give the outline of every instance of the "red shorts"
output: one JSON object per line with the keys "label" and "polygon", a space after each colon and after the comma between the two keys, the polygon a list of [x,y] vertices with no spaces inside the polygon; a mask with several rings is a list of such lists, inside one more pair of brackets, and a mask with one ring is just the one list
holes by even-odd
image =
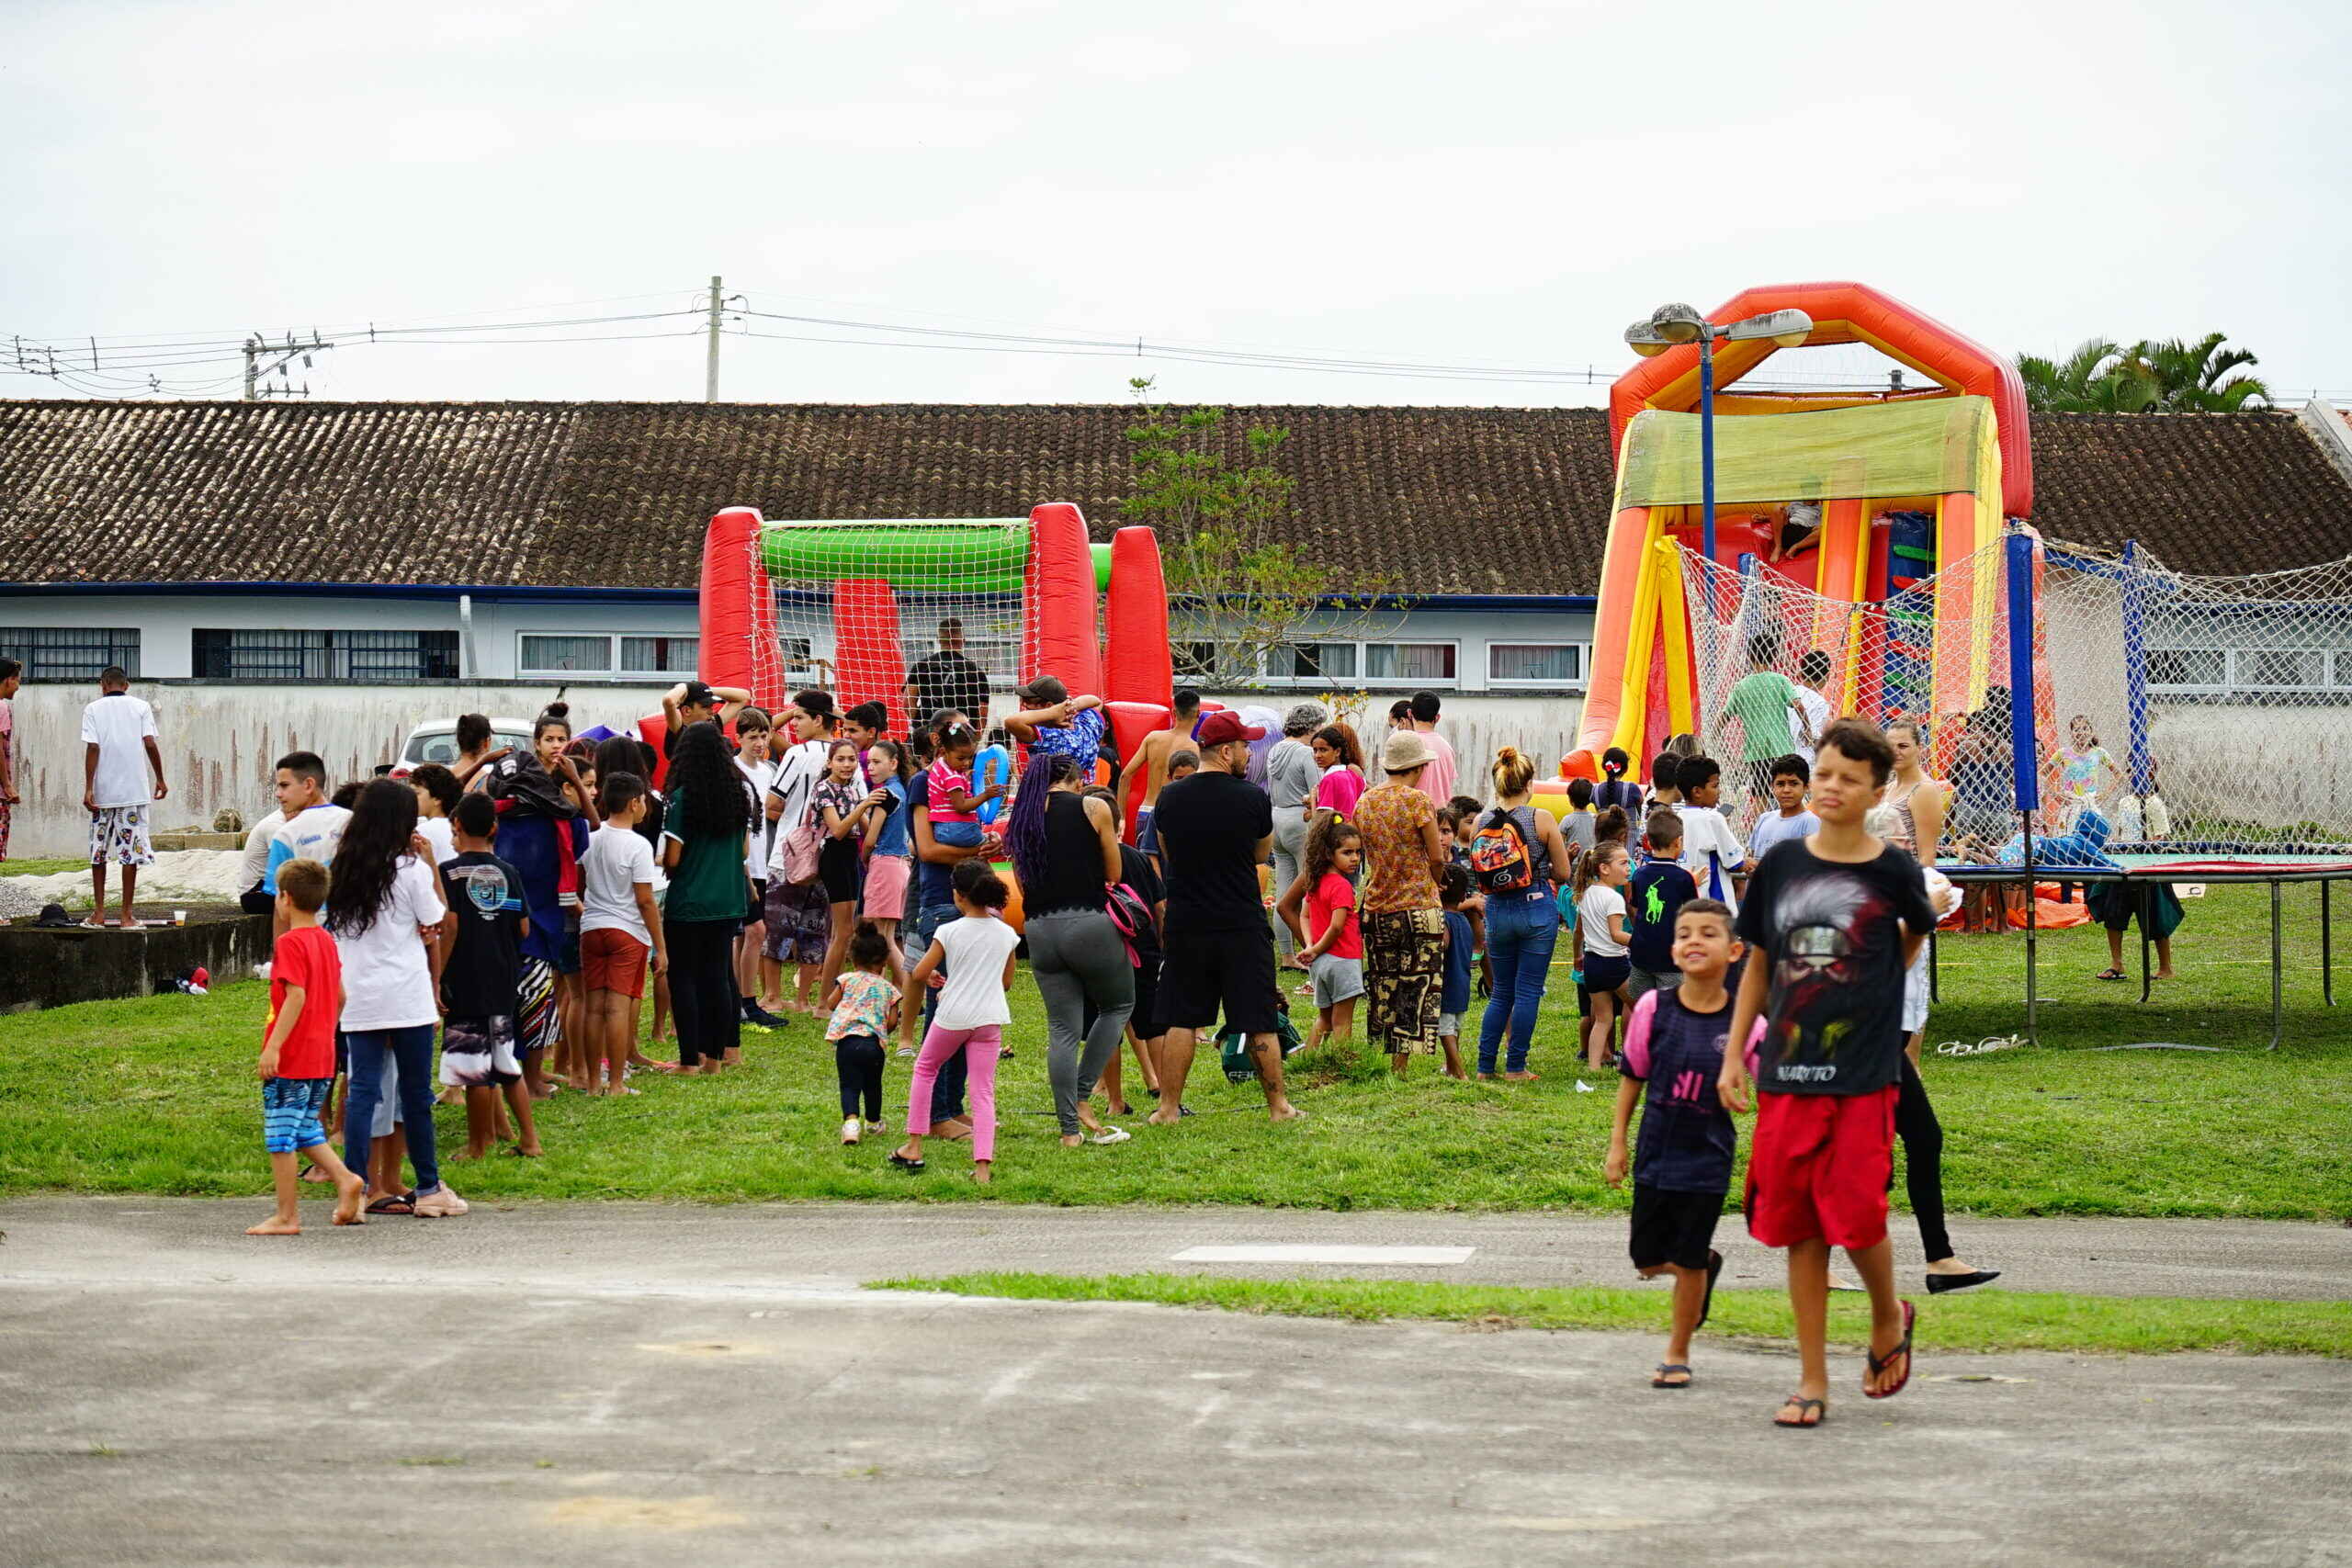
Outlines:
{"label": "red shorts", "polygon": [[634,998],[642,997],[650,949],[627,931],[617,928],[605,928],[583,933],[580,942],[583,989],[616,992]]}
{"label": "red shorts", "polygon": [[1746,1189],[1746,1207],[1751,1236],[1764,1246],[1779,1248],[1817,1238],[1835,1247],[1863,1248],[1886,1239],[1897,1084],[1880,1090],[1855,1096],[1804,1095],[1760,1092]]}

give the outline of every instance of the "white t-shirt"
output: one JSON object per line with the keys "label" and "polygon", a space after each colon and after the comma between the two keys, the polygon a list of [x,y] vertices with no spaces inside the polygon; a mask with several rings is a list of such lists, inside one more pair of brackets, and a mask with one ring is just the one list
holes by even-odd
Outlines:
{"label": "white t-shirt", "polygon": [[1011,1023],[1002,981],[1005,961],[1019,946],[1021,934],[1001,919],[964,917],[939,927],[934,938],[944,949],[946,978],[938,995],[934,1023],[940,1028],[960,1030]]}
{"label": "white t-shirt", "polygon": [[427,953],[419,928],[437,925],[445,916],[436,872],[410,856],[401,856],[386,899],[368,929],[352,936],[332,931],[342,962],[345,1001],[340,1026],[346,1031],[399,1029],[435,1023],[439,1018]]}
{"label": "white t-shirt", "polygon": [[767,793],[779,770],[780,764],[774,761],[748,761],[739,756],[735,764],[751,787],[754,806],[751,827],[747,836],[746,874],[752,881],[765,881],[767,874],[766,867],[777,824],[769,822],[765,814]]}
{"label": "white t-shirt", "polygon": [[264,883],[265,890],[275,896],[277,868],[293,859],[309,859],[330,866],[352,815],[348,808],[319,804],[306,808],[282,824],[268,849]]}
{"label": "white t-shirt", "polygon": [[250,889],[261,885],[266,873],[271,847],[285,820],[282,810],[274,809],[249,830],[243,848],[240,879],[242,889]]}
{"label": "white t-shirt", "polygon": [[1797,701],[1803,712],[1804,724],[1810,727],[1812,740],[1808,741],[1803,734],[1795,735],[1795,750],[1810,766],[1815,759],[1816,742],[1831,719],[1831,708],[1827,700],[1818,692],[1799,682],[1796,688]]}
{"label": "white t-shirt", "polygon": [[1770,848],[1782,840],[1807,838],[1819,830],[1818,818],[1809,810],[1801,811],[1793,818],[1783,817],[1776,806],[1759,817],[1752,828],[1748,852],[1749,858],[1759,862]]}
{"label": "white t-shirt", "polygon": [[1738,907],[1731,877],[1745,863],[1745,851],[1717,808],[1692,806],[1687,803],[1673,807],[1679,817],[1684,835],[1679,863],[1691,874],[1701,897],[1720,899],[1736,911]]}
{"label": "white t-shirt", "polygon": [[581,863],[582,881],[582,933],[611,929],[626,931],[643,945],[651,946],[651,936],[638,907],[635,890],[640,885],[650,886],[655,883],[654,857],[650,843],[634,829],[607,824],[597,829]]}
{"label": "white t-shirt", "polygon": [[153,784],[142,740],[159,735],[150,705],[124,692],[103,695],[86,705],[81,722],[81,740],[99,746],[99,756],[91,786],[95,804],[99,809],[152,803]]}
{"label": "white t-shirt", "polygon": [[1577,901],[1579,931],[1584,952],[1601,957],[1622,957],[1629,954],[1626,943],[1616,941],[1611,935],[1611,916],[1624,916],[1627,907],[1621,890],[1597,881],[1589,886]]}
{"label": "white t-shirt", "polygon": [[447,818],[428,818],[420,816],[417,831],[433,849],[433,864],[437,867],[457,858],[453,825]]}

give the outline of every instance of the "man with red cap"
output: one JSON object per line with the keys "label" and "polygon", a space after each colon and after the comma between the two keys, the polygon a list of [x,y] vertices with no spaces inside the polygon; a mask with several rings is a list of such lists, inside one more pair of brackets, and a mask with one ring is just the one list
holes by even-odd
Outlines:
{"label": "man with red cap", "polygon": [[1200,1033],[1214,1027],[1221,1012],[1228,1029],[1244,1031],[1272,1121],[1288,1121],[1303,1115],[1285,1098],[1276,1028],[1280,1001],[1273,944],[1258,872],[1269,857],[1273,831],[1271,799],[1245,778],[1250,743],[1265,733],[1221,709],[1204,717],[1194,738],[1201,762],[1198,772],[1162,788],[1154,818],[1167,886],[1163,964],[1159,997],[1159,1020],[1168,1025],[1158,1060],[1161,1105],[1148,1121],[1165,1126],[1182,1118],[1183,1090]]}

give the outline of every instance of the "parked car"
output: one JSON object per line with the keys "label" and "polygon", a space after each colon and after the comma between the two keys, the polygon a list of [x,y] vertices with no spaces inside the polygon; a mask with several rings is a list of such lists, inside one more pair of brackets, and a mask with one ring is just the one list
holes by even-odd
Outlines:
{"label": "parked car", "polygon": [[[403,779],[415,766],[428,761],[449,765],[459,756],[455,736],[455,717],[424,721],[413,728],[388,776]],[[492,716],[493,749],[505,748],[527,749],[531,745],[532,725],[531,720]]]}

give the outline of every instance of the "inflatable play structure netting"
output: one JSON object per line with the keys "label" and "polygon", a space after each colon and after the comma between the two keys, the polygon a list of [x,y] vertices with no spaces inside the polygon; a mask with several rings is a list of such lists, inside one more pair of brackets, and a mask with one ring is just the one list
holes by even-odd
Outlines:
{"label": "inflatable play structure netting", "polygon": [[[1726,342],[1715,352],[1715,562],[1727,570],[1799,589],[1785,624],[1740,625],[1741,647],[1770,648],[1771,663],[1792,670],[1813,653],[1831,665],[1824,689],[1836,711],[1930,718],[1972,713],[2002,679],[1994,637],[2001,615],[1996,545],[2007,519],[2031,514],[2031,466],[2024,394],[2013,365],[1920,313],[1858,283],[1809,283],[1748,288],[1708,314],[1718,324],[1788,308],[1812,316],[1808,345],[1866,344],[1926,378],[1927,385],[1880,391],[1744,392],[1737,380],[1781,348],[1772,339]],[[1599,778],[1598,758],[1610,746],[1623,747],[1638,767],[1671,736],[1708,728],[1694,657],[1693,615],[1754,614],[1756,603],[1688,581],[1683,551],[1701,549],[1700,348],[1687,344],[1640,362],[1612,386],[1610,412],[1617,479],[1596,613],[1588,698],[1563,773]],[[1898,605],[1916,583],[1928,603],[1910,607],[1916,639],[1858,635],[1860,612]]]}

